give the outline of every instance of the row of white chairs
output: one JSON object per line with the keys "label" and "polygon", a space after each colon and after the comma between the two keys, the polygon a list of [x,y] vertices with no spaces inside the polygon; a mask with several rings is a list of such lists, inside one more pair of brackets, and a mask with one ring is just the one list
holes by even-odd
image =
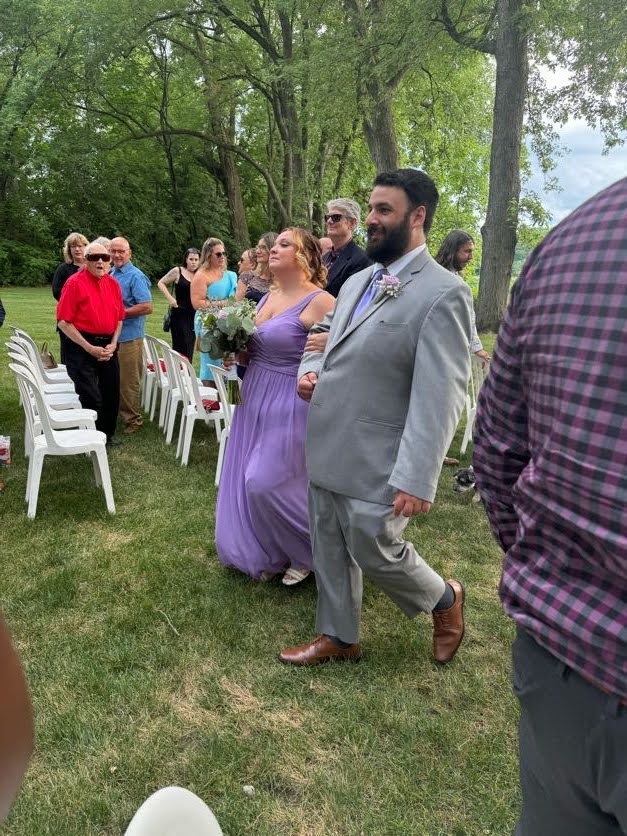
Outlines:
{"label": "row of white chairs", "polygon": [[[180,458],[181,466],[187,466],[194,427],[197,420],[214,426],[219,447],[215,484],[219,484],[226,445],[229,434],[233,408],[228,399],[225,382],[228,374],[224,368],[210,365],[216,388],[203,386],[197,377],[194,368],[186,357],[175,351],[162,339],[147,335],[144,339],[145,359],[141,393],[142,407],[151,420],[155,419],[157,403],[159,401],[158,423],[164,434],[167,445],[172,442],[179,406],[181,410],[176,458]],[[219,398],[219,409],[211,408]]]}
{"label": "row of white chairs", "polygon": [[115,509],[106,448],[106,435],[95,428],[96,414],[94,410],[82,408],[73,383],[62,366],[52,370],[44,367],[36,345],[30,336],[20,329],[12,328],[12,336],[6,344],[10,360],[9,367],[15,376],[25,417],[24,445],[25,455],[28,459],[28,468],[25,500],[28,504],[27,515],[32,520],[36,515],[39,491],[44,460],[47,455],[60,456],[87,454],[91,457],[96,485],[103,487],[108,511],[113,514]]}

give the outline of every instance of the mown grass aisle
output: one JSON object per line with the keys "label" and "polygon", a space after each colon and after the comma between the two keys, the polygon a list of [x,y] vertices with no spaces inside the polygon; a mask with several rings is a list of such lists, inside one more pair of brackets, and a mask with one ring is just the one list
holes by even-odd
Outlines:
{"label": "mown grass aisle", "polygon": [[[25,665],[34,703],[37,731],[36,755],[5,832],[21,836],[77,836],[121,834],[139,804],[156,788],[174,783],[195,791],[211,806],[227,836],[336,836],[508,834],[517,812],[516,709],[509,688],[509,651],[513,631],[496,598],[500,559],[481,506],[451,491],[452,470],[445,468],[433,512],[410,523],[410,537],[439,572],[462,579],[467,588],[467,634],[456,659],[444,669],[431,662],[431,623],[425,615],[409,623],[378,590],[366,583],[363,614],[364,661],[356,665],[327,665],[307,670],[284,667],[275,659],[279,648],[312,636],[316,595],[314,582],[289,591],[279,583],[256,584],[219,566],[213,542],[217,444],[213,428],[195,427],[189,466],[183,469],[153,423],[109,453],[117,515],[108,516],[102,492],[94,486],[89,460],[81,456],[45,461],[36,520],[26,520],[23,417],[4,347],[11,322],[55,348],[54,303],[48,290],[2,289],[7,315],[0,354],[0,433],[12,436],[13,465],[1,473],[7,488],[0,496],[2,523],[1,604]],[[163,314],[159,299],[149,327],[157,335]],[[243,793],[244,784],[256,787],[252,799]]]}

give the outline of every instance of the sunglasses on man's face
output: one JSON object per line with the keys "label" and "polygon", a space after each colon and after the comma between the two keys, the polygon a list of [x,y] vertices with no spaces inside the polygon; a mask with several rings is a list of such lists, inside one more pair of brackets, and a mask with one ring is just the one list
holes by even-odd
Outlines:
{"label": "sunglasses on man's face", "polygon": [[325,222],[327,223],[331,220],[333,223],[337,223],[344,217],[342,214],[338,213],[334,213],[332,214],[325,214],[324,217]]}
{"label": "sunglasses on man's face", "polygon": [[85,256],[87,261],[96,263],[94,262],[102,261],[106,263],[110,262],[111,258],[110,254],[90,253]]}

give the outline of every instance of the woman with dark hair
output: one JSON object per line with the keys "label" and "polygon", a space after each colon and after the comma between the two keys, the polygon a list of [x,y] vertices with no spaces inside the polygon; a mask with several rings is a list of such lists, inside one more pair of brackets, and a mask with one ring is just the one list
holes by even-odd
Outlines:
{"label": "woman with dark hair", "polygon": [[283,584],[290,586],[304,580],[313,568],[307,505],[307,479],[305,463],[305,433],[308,403],[298,397],[296,390],[298,368],[309,328],[333,308],[335,299],[325,291],[326,273],[317,239],[306,230],[292,227],[281,232],[270,251],[269,266],[273,275],[273,291],[262,299],[257,308],[256,326],[247,351],[248,368],[242,387],[242,404],[236,407],[225,456],[216,511],[216,543],[219,560],[226,566],[236,568],[257,580],[266,580],[283,573]]}
{"label": "woman with dark hair", "polygon": [[[174,267],[160,279],[157,286],[167,299],[171,309],[170,329],[173,349],[186,357],[192,363],[195,341],[194,323],[195,311],[191,303],[190,292],[192,279],[198,267],[200,258],[200,251],[196,248],[189,248],[185,253],[181,265]],[[174,296],[170,293],[168,286],[174,282]]]}
{"label": "woman with dark hair", "polygon": [[[435,258],[436,262],[459,277],[463,281],[462,270],[473,259],[474,251],[474,241],[471,235],[462,230],[454,229],[443,240]],[[490,355],[484,349],[476,328],[475,316],[473,308],[471,315],[472,338],[469,349],[481,360],[487,363],[490,359]]]}
{"label": "woman with dark hair", "polygon": [[[204,242],[201,252],[199,265],[191,283],[191,303],[197,313],[195,319],[195,332],[197,337],[201,337],[202,331],[200,313],[212,307],[220,307],[225,301],[234,296],[237,280],[236,274],[232,271],[228,271],[224,243],[218,238],[209,238]],[[199,375],[204,385],[211,385],[214,379],[208,365],[219,365],[220,361],[210,357],[207,352],[200,351],[200,371]]]}

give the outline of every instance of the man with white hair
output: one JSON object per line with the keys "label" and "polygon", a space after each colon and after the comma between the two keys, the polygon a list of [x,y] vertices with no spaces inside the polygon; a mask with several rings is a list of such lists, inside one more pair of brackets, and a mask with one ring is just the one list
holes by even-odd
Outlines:
{"label": "man with white hair", "polygon": [[361,210],[357,202],[347,198],[337,198],[327,203],[327,213],[324,217],[327,229],[327,236],[332,240],[333,248],[323,256],[323,262],[328,270],[326,290],[336,298],[345,281],[352,275],[369,266],[372,262],[365,252],[357,245],[353,239],[354,232],[360,221]]}

